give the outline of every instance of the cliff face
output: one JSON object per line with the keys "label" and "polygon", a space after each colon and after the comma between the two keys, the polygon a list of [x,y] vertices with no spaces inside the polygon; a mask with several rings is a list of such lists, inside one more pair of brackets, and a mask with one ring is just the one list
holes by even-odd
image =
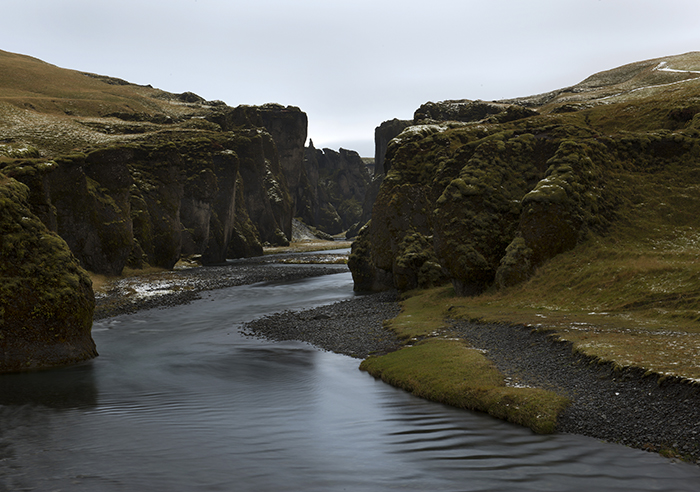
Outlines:
{"label": "cliff face", "polygon": [[76,363],[95,357],[97,353],[90,333],[94,306],[94,299],[90,280],[85,271],[81,269],[64,241],[50,231],[30,210],[28,187],[0,173],[0,275],[0,372],[14,372],[40,369]]}
{"label": "cliff face", "polygon": [[[501,102],[455,101],[425,104],[416,111],[414,123],[388,143],[384,168],[388,171],[372,209],[371,222],[361,230],[349,262],[357,290],[410,289],[451,281],[457,294],[476,295],[493,286],[506,287],[523,281],[547,261],[597,235],[604,235],[628,204],[624,183],[635,182],[677,166],[680,170],[697,165],[700,146],[697,128],[698,112],[691,102],[700,92],[699,72],[657,68],[675,63],[685,67],[693,58],[688,56],[645,62],[593,77],[572,88],[537,97]],[[660,89],[664,83],[682,83],[672,95]]]}
{"label": "cliff face", "polygon": [[195,135],[170,134],[165,138],[113,146],[88,153],[56,158],[48,164],[24,160],[16,160],[6,165],[5,172],[27,184],[44,222],[64,239],[84,267],[97,273],[119,275],[126,264],[136,268],[150,265],[171,269],[182,255],[200,255],[204,264],[221,263],[227,258],[261,253],[261,241],[286,245],[288,229],[291,236],[291,203],[272,138],[262,129],[252,128],[226,132],[199,132]]}
{"label": "cliff face", "polygon": [[362,216],[362,207],[370,180],[365,164],[357,152],[341,149],[337,152],[330,149],[315,149],[312,141],[306,150],[304,163],[307,177],[306,191],[307,205],[300,215],[304,222],[330,234],[336,234],[346,231],[359,222]]}
{"label": "cliff face", "polygon": [[[349,220],[341,207],[356,191],[351,170],[340,174],[336,189],[327,181],[321,186],[308,178],[304,164],[307,118],[299,108],[276,105],[230,107],[220,101],[207,101],[193,93],[173,94],[146,86],[138,86],[118,79],[61,69],[32,58],[0,51],[0,72],[13,75],[0,80],[0,230],[0,372],[41,368],[81,361],[96,355],[90,332],[94,300],[89,278],[82,268],[101,274],[120,275],[125,266],[172,268],[182,256],[199,255],[204,265],[224,262],[227,258],[262,255],[264,244],[287,245],[292,236],[292,221],[298,210],[317,210],[308,203],[311,184],[333,198],[340,208],[342,220]],[[315,177],[328,175],[323,163]]]}
{"label": "cliff face", "polygon": [[381,123],[375,130],[375,175],[379,175],[386,174],[388,170],[385,167],[385,156],[390,141],[396,137],[406,128],[413,125],[413,121],[394,119]]}

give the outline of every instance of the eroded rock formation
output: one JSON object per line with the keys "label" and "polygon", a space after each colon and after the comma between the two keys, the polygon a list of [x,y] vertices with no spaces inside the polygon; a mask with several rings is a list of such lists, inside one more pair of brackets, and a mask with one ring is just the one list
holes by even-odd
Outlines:
{"label": "eroded rock formation", "polygon": [[71,364],[90,359],[97,355],[91,331],[94,300],[90,279],[73,256],[66,243],[58,236],[48,230],[41,220],[31,212],[29,202],[29,189],[17,181],[0,173],[0,275],[0,372],[14,372],[41,369]]}

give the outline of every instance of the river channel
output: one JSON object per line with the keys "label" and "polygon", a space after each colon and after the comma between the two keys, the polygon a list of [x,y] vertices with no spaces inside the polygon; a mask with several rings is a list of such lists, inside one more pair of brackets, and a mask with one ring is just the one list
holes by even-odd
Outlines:
{"label": "river channel", "polygon": [[101,356],[87,364],[57,371],[0,376],[0,491],[373,491],[599,490],[604,491],[698,491],[700,467],[672,461],[653,454],[574,435],[536,435],[529,430],[487,417],[422,400],[385,384],[358,370],[359,359],[322,351],[302,342],[274,342],[246,337],[239,331],[244,322],[274,312],[309,308],[353,297],[350,273],[341,273],[287,283],[266,283],[211,291],[190,304],[109,318],[95,323],[92,331]]}

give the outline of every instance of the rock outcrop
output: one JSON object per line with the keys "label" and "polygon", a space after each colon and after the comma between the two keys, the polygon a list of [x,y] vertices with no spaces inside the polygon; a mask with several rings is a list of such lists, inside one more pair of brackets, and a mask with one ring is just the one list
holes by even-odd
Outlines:
{"label": "rock outcrop", "polygon": [[397,136],[406,128],[413,125],[414,121],[393,119],[384,122],[375,128],[374,141],[375,139],[375,175],[385,175],[388,171],[384,166],[386,153],[390,141]]}
{"label": "rock outcrop", "polygon": [[43,223],[30,209],[28,187],[0,173],[0,275],[0,372],[15,372],[41,369],[71,364],[94,358],[97,354],[91,331],[94,300],[90,279],[74,258],[65,242],[57,235],[49,231]]}
{"label": "rock outcrop", "polygon": [[200,255],[205,264],[221,263],[228,258],[262,253],[261,242],[286,245],[291,234],[291,200],[279,165],[275,144],[270,135],[261,128],[243,128],[228,132],[175,133],[137,142],[119,144],[87,153],[58,157],[49,162],[17,160],[5,165],[5,172],[30,186],[33,206],[48,227],[62,236],[84,268],[97,273],[119,275],[126,264],[136,269],[148,265],[171,269],[182,255]]}
{"label": "rock outcrop", "polygon": [[[700,71],[662,68],[674,62],[684,67],[699,64],[697,53],[629,65],[588,79],[578,86],[536,97],[490,102],[464,100],[427,103],[416,111],[414,122],[388,143],[384,168],[387,172],[372,210],[370,222],[361,230],[349,260],[356,290],[407,289],[431,286],[449,280],[460,295],[477,295],[494,285],[503,288],[525,281],[539,267],[561,253],[569,251],[593,235],[603,234],[615,219],[619,205],[627,199],[619,192],[621,179],[634,179],[634,173],[664,172],[674,166],[692,166],[700,152],[697,128],[698,112],[688,101],[698,96]],[[663,89],[663,83],[681,83],[672,99]]]}
{"label": "rock outcrop", "polygon": [[[30,188],[29,204],[48,228],[61,236],[84,268],[100,274],[118,275],[126,265],[139,269],[147,265],[171,269],[181,256],[199,255],[204,264],[222,263],[227,258],[262,254],[262,244],[287,245],[292,233],[291,223],[295,204],[287,184],[287,175],[305,178],[303,163],[304,141],[306,137],[306,115],[298,109],[272,105],[261,108],[245,106],[234,108],[218,104],[204,118],[187,120],[177,127],[170,122],[164,129],[149,122],[147,130],[135,137],[116,139],[109,145],[96,146],[77,153],[57,155],[43,160],[36,151],[1,163],[4,173],[26,184]],[[270,125],[286,156],[280,161],[277,142],[264,124]]]}

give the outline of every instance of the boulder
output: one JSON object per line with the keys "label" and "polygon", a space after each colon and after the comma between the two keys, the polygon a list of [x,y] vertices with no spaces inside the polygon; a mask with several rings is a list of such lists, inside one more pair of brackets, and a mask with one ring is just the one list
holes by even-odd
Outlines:
{"label": "boulder", "polygon": [[94,298],[90,279],[72,254],[65,241],[50,231],[29,209],[29,189],[17,181],[0,173],[0,372],[15,372],[42,369],[73,364],[98,356],[91,333]]}

